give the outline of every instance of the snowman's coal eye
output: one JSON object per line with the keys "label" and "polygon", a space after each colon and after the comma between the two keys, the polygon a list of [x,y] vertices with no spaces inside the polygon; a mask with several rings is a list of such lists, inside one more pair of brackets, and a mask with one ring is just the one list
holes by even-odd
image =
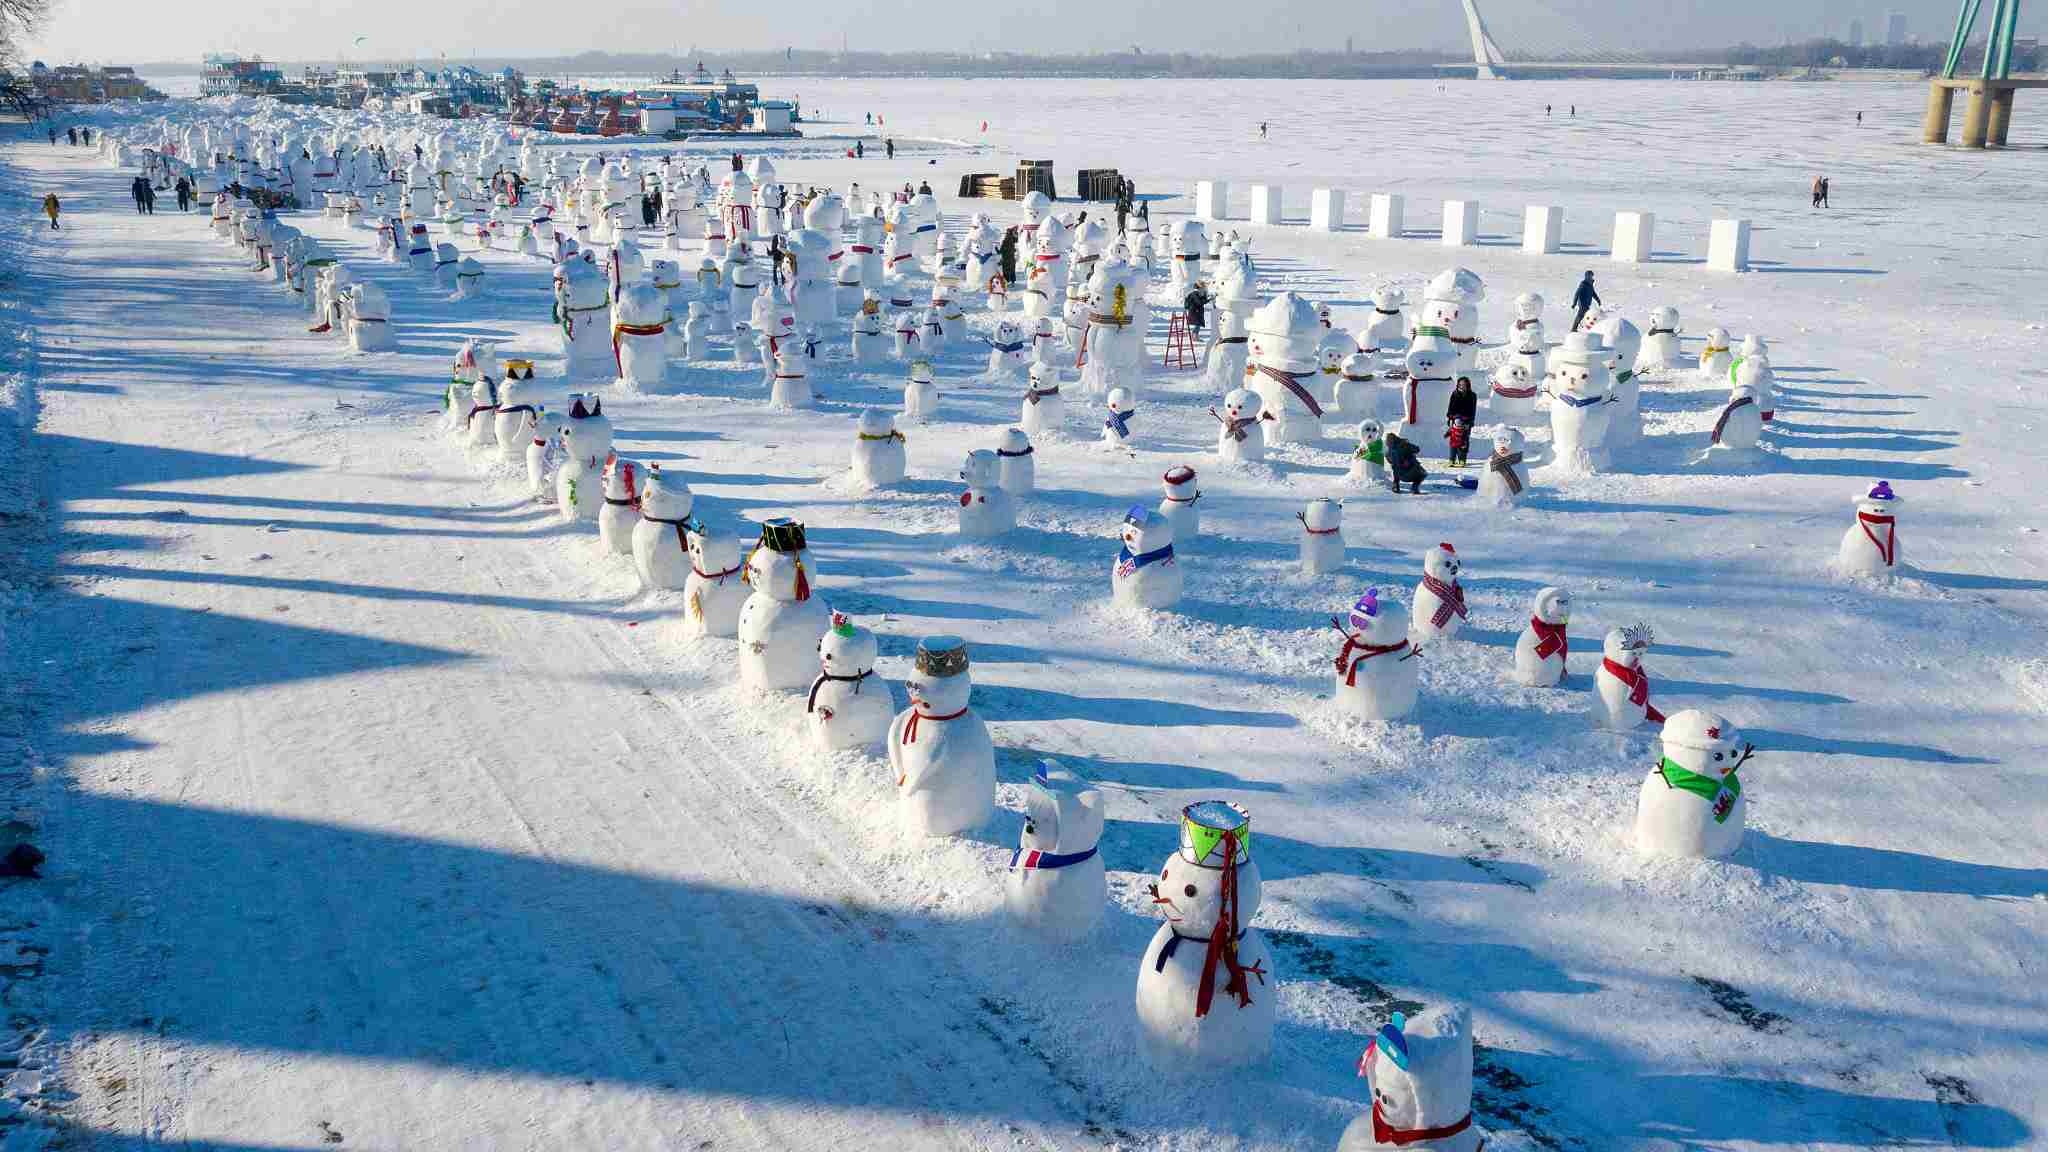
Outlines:
{"label": "snowman's coal eye", "polygon": [[1714,758],[1716,761],[1720,761],[1724,759],[1724,754],[1719,752],[1714,753]]}
{"label": "snowman's coal eye", "polygon": [[1028,821],[1027,822],[1024,827],[1024,832],[1027,834],[1035,834],[1036,832],[1035,823]]}
{"label": "snowman's coal eye", "polygon": [[1160,875],[1160,879],[1163,880],[1167,879],[1168,873],[1168,869],[1163,866]]}
{"label": "snowman's coal eye", "polygon": [[1197,888],[1194,884],[1189,884],[1184,887],[1184,894],[1191,898],[1197,896]]}

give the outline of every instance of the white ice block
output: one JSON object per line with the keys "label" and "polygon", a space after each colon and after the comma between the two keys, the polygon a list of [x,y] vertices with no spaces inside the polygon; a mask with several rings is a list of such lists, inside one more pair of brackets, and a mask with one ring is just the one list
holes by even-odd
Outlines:
{"label": "white ice block", "polygon": [[1709,251],[1707,265],[1710,270],[1728,272],[1745,272],[1749,270],[1750,221],[1743,219],[1714,219],[1711,224]]}
{"label": "white ice block", "polygon": [[1442,243],[1446,246],[1470,246],[1476,243],[1477,237],[1479,207],[1478,202],[1446,199],[1443,203]]}
{"label": "white ice block", "polygon": [[1560,249],[1564,211],[1561,206],[1539,205],[1528,205],[1525,210],[1525,216],[1522,249],[1525,253],[1541,255],[1558,253]]}
{"label": "white ice block", "polygon": [[1611,257],[1615,262],[1640,263],[1649,262],[1653,249],[1654,214],[1646,212],[1620,211],[1615,214]]}
{"label": "white ice block", "polygon": [[1369,235],[1375,238],[1388,239],[1399,237],[1404,231],[1403,219],[1404,197],[1398,194],[1380,194],[1372,194],[1370,201]]}
{"label": "white ice block", "polygon": [[1196,183],[1196,200],[1195,215],[1198,220],[1217,221],[1225,219],[1228,197],[1228,183],[1221,181],[1206,180]]}
{"label": "white ice block", "polygon": [[1312,198],[1310,227],[1315,230],[1334,231],[1342,230],[1345,224],[1345,192],[1341,189],[1319,188],[1312,191]]}
{"label": "white ice block", "polygon": [[1255,184],[1251,188],[1251,222],[1266,225],[1278,225],[1281,221],[1282,188],[1277,185]]}

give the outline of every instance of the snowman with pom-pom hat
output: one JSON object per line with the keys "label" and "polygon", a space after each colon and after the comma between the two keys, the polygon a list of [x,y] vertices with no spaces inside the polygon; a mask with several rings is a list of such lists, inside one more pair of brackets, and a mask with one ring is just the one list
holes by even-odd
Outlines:
{"label": "snowman with pom-pom hat", "polygon": [[1486,1133],[1474,1124],[1472,1106],[1474,1049],[1468,1012],[1462,1007],[1439,1006],[1410,1017],[1398,1012],[1380,1029],[1359,1060],[1358,1075],[1368,1080],[1372,1099],[1370,1111],[1354,1120],[1341,1136],[1337,1152],[1370,1152],[1381,1149],[1399,1149],[1408,1152],[1478,1152],[1486,1145]]}
{"label": "snowman with pom-pom hat", "polygon": [[912,705],[894,718],[888,732],[888,757],[897,775],[898,809],[906,829],[925,836],[954,835],[982,825],[992,814],[995,788],[994,749],[987,727],[971,706],[972,685],[969,654],[965,641],[956,636],[930,636],[920,641],[906,687]]}
{"label": "snowman with pom-pom hat", "polygon": [[1061,945],[1087,937],[1101,918],[1107,899],[1106,871],[1097,847],[1105,823],[1102,795],[1088,780],[1048,759],[1035,772],[1026,791],[1026,821],[1005,877],[1004,904],[1011,921],[1022,931]]}
{"label": "snowman with pom-pom hat", "polygon": [[1884,479],[1870,484],[1856,503],[1856,522],[1846,530],[1838,547],[1837,568],[1841,574],[1886,579],[1892,578],[1898,568],[1899,544],[1896,533],[1896,515],[1902,499]]}
{"label": "snowman with pom-pom hat", "polygon": [[1753,754],[1753,746],[1740,741],[1736,728],[1724,717],[1709,711],[1686,709],[1665,720],[1661,733],[1662,756],[1640,785],[1634,832],[1635,848],[1646,855],[1701,858],[1725,857],[1737,849],[1743,838],[1746,801],[1738,770]]}
{"label": "snowman with pom-pom hat", "polygon": [[747,559],[743,577],[752,591],[741,608],[737,628],[740,644],[738,656],[741,683],[749,687],[787,691],[802,691],[812,682],[817,642],[830,625],[830,610],[811,586],[804,525],[790,518],[775,518],[762,522],[761,538]]}
{"label": "snowman with pom-pom hat", "polygon": [[1262,901],[1262,882],[1253,851],[1249,814],[1238,804],[1212,800],[1189,805],[1182,812],[1179,849],[1167,858],[1149,891],[1167,921],[1157,930],[1141,961],[1134,995],[1142,1049],[1155,1068],[1190,1074],[1263,1062],[1270,1053],[1276,1013],[1276,983],[1271,955],[1260,931],[1252,925]]}
{"label": "snowman with pom-pom hat", "polygon": [[1530,620],[1518,637],[1515,649],[1514,677],[1518,683],[1534,687],[1551,687],[1561,683],[1567,672],[1569,641],[1566,631],[1572,604],[1569,592],[1559,587],[1544,587],[1535,595]]}
{"label": "snowman with pom-pom hat", "polygon": [[1114,602],[1155,610],[1170,608],[1180,600],[1185,578],[1175,558],[1173,522],[1142,506],[1133,506],[1124,517],[1121,533],[1122,545],[1112,565],[1112,593]]}
{"label": "snowman with pom-pom hat", "polygon": [[1467,620],[1468,612],[1464,590],[1460,582],[1461,563],[1451,543],[1441,542],[1424,553],[1424,576],[1415,588],[1412,628],[1419,641],[1455,639]]}
{"label": "snowman with pom-pom hat", "polygon": [[873,632],[856,624],[845,614],[833,612],[830,627],[818,643],[820,669],[809,690],[806,703],[807,727],[814,745],[826,751],[879,748],[887,741],[895,710],[887,683],[874,673],[879,647]]}
{"label": "snowman with pom-pom hat", "polygon": [[1639,623],[1610,629],[1603,641],[1603,659],[1595,674],[1593,719],[1597,727],[1617,731],[1631,731],[1647,723],[1663,724],[1666,718],[1650,701],[1650,681],[1641,659],[1653,643],[1654,633],[1648,624]]}
{"label": "snowman with pom-pom hat", "polygon": [[1409,639],[1409,616],[1399,603],[1381,598],[1379,588],[1369,588],[1355,602],[1346,618],[1332,617],[1332,623],[1345,641],[1336,659],[1336,676],[1333,698],[1338,708],[1365,721],[1386,722],[1404,718],[1414,710],[1418,697],[1420,648]]}
{"label": "snowman with pom-pom hat", "polygon": [[631,529],[629,547],[643,590],[684,589],[691,571],[687,534],[695,497],[681,477],[663,474],[658,463],[650,465],[639,490],[639,519]]}

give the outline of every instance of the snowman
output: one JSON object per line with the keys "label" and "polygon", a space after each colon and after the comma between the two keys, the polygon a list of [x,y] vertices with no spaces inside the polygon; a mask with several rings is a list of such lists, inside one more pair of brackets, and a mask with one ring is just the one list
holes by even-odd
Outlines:
{"label": "snowman", "polygon": [[1710,438],[1710,447],[1738,452],[1747,452],[1756,448],[1762,428],[1762,414],[1753,389],[1739,386],[1732,391],[1729,399],[1717,417]]}
{"label": "snowman", "polygon": [[1013,497],[999,485],[1000,461],[995,453],[984,448],[968,452],[959,475],[968,487],[959,497],[958,532],[962,539],[990,538],[1009,531],[1016,526],[1016,512]]}
{"label": "snowman", "polygon": [[971,218],[963,248],[964,263],[962,274],[964,283],[970,291],[981,290],[1000,269],[1000,249],[1002,233],[985,214],[977,213]]}
{"label": "snowman", "polygon": [[1377,420],[1367,418],[1357,426],[1358,445],[1353,454],[1348,479],[1354,482],[1378,486],[1387,482],[1383,436],[1385,430]]}
{"label": "snowman", "polygon": [[1142,272],[1134,265],[1113,257],[1102,262],[1087,285],[1086,324],[1077,358],[1081,366],[1081,387],[1084,395],[1100,395],[1119,387],[1141,390],[1146,373],[1145,328],[1150,318],[1142,303]]}
{"label": "snowman", "polygon": [[1129,389],[1120,387],[1111,390],[1105,403],[1108,414],[1104,422],[1101,440],[1106,448],[1128,448],[1135,433],[1130,425],[1135,413],[1135,401]]}
{"label": "snowman", "polygon": [[1736,726],[1717,713],[1687,708],[1664,721],[1661,731],[1662,757],[1647,774],[1640,788],[1633,836],[1637,851],[1652,856],[1715,858],[1728,856],[1740,846],[1744,832],[1746,798],[1737,770],[1753,755],[1753,745],[1740,741]]}
{"label": "snowman", "polygon": [[1412,625],[1418,644],[1427,640],[1454,640],[1466,622],[1468,612],[1464,590],[1459,580],[1461,563],[1450,543],[1441,542],[1424,553],[1424,574],[1414,591],[1414,613]]}
{"label": "snowman", "polygon": [[1497,506],[1507,506],[1516,503],[1530,483],[1525,462],[1525,439],[1521,431],[1512,427],[1502,427],[1493,434],[1493,452],[1486,459],[1478,481],[1478,497]]}
{"label": "snowman", "polygon": [[806,542],[804,524],[785,517],[763,521],[761,536],[746,563],[745,578],[752,591],[741,608],[738,624],[740,682],[749,688],[800,691],[810,684],[817,643],[829,626],[830,609],[813,592],[805,566]]}
{"label": "snowman", "polygon": [[613,453],[603,464],[604,503],[597,516],[601,547],[604,552],[630,555],[633,551],[633,534],[641,518],[640,482],[646,471],[639,463]]}
{"label": "snowman", "polygon": [[958,636],[930,636],[918,643],[912,676],[905,684],[912,704],[891,722],[887,743],[890,765],[896,770],[899,812],[906,829],[925,836],[957,835],[985,823],[992,814],[995,788],[994,749],[987,727],[970,706],[972,686],[967,645]]}
{"label": "snowman", "polygon": [[1004,430],[999,436],[995,451],[999,464],[998,485],[1013,498],[1031,495],[1035,489],[1035,450],[1028,435],[1021,429],[1013,427]]}
{"label": "snowman", "polygon": [[484,275],[483,266],[475,259],[465,257],[458,262],[455,270],[453,299],[460,300],[480,299],[483,295]]}
{"label": "snowman", "polygon": [[848,247],[847,267],[851,272],[851,277],[844,268],[838,281],[843,290],[853,285],[869,290],[879,290],[884,284],[886,273],[883,251],[886,224],[884,220],[872,215],[861,215],[854,220],[855,241]]}
{"label": "snowman", "polygon": [[1014,379],[1033,363],[1028,342],[1022,327],[1008,318],[997,321],[991,336],[986,340],[990,349],[987,367],[988,376],[999,379]]}
{"label": "snowman", "polygon": [[906,437],[894,428],[894,414],[884,409],[866,407],[858,418],[856,440],[853,447],[851,463],[851,480],[856,487],[868,489],[892,485],[902,481],[906,472]]}
{"label": "snowman", "polygon": [[1886,480],[1879,480],[1869,486],[1856,503],[1856,521],[1844,534],[1838,548],[1837,571],[1843,575],[1860,576],[1889,580],[1898,568],[1899,545],[1895,529],[1896,512],[1902,501]]}
{"label": "snowman", "polygon": [[1304,511],[1295,514],[1302,527],[1298,545],[1301,570],[1305,575],[1316,576],[1341,570],[1345,561],[1345,542],[1342,535],[1342,506],[1332,499],[1320,498],[1309,502]]}
{"label": "snowman", "polygon": [[700,520],[692,519],[684,526],[691,570],[684,583],[685,614],[683,631],[686,636],[734,637],[749,593],[746,569],[740,555],[740,542],[729,536],[713,536]]}
{"label": "snowman", "polygon": [[928,361],[921,359],[912,362],[909,378],[904,388],[904,413],[908,418],[922,422],[928,421],[937,414],[939,394],[933,379],[932,367]]}
{"label": "snowman", "polygon": [[686,318],[682,326],[681,357],[686,361],[695,361],[704,358],[709,351],[710,311],[704,302],[700,300],[690,302],[687,307]]}
{"label": "snowman", "polygon": [[1479,305],[1485,298],[1484,282],[1467,268],[1455,267],[1440,272],[1428,282],[1423,291],[1423,301],[1416,315],[1410,336],[1432,335],[1449,343],[1457,358],[1444,366],[1451,378],[1477,376]]}
{"label": "snowman", "polygon": [[639,488],[639,519],[631,528],[628,546],[643,590],[677,590],[685,588],[691,570],[686,532],[694,503],[693,493],[681,479],[664,476],[658,464],[652,464]]}
{"label": "snowman", "polygon": [[1733,389],[1746,389],[1755,397],[1761,423],[1773,423],[1775,402],[1774,375],[1767,359],[1759,355],[1737,359],[1729,371]]}
{"label": "snowman", "polygon": [[1031,362],[1037,364],[1056,365],[1059,359],[1059,350],[1054,321],[1049,317],[1041,316],[1033,321],[1031,337]]}
{"label": "snowman", "polygon": [[1409,616],[1397,602],[1382,599],[1378,588],[1370,588],[1353,604],[1347,619],[1332,617],[1332,624],[1345,640],[1336,660],[1335,704],[1342,710],[1366,721],[1385,722],[1403,718],[1413,711],[1418,697],[1420,648],[1409,640]]}
{"label": "snowman", "polygon": [[1552,451],[1556,466],[1571,475],[1594,472],[1602,453],[1608,422],[1606,408],[1611,387],[1605,350],[1597,333],[1580,331],[1569,333],[1553,361],[1550,380]]}
{"label": "snowman", "polygon": [[870,293],[864,300],[851,325],[851,350],[856,362],[863,366],[878,366],[889,358],[891,341],[884,334],[878,299]]}
{"label": "snowman", "polygon": [[1241,387],[1229,392],[1224,399],[1224,411],[1220,415],[1212,408],[1211,413],[1221,426],[1218,437],[1218,456],[1225,461],[1263,461],[1265,454],[1265,421],[1261,420],[1263,402],[1260,393]]}
{"label": "snowman", "polygon": [[555,483],[556,503],[562,519],[572,521],[596,521],[603,506],[603,469],[612,452],[613,430],[609,419],[602,414],[601,399],[594,394],[572,394],[568,421],[560,429],[564,458],[556,472]]}
{"label": "snowman", "polygon": [[686,340],[678,311],[687,316],[687,301],[682,298],[680,267],[675,261],[663,258],[649,262],[649,281],[662,307],[661,321],[666,329],[665,354],[669,359],[686,358]]}
{"label": "snowman", "polygon": [[516,466],[524,460],[531,440],[541,435],[538,423],[539,412],[536,406],[528,401],[528,395],[537,390],[532,384],[507,377],[500,386],[500,404],[494,418],[494,437],[497,444],[499,461],[503,464]]}
{"label": "snowman", "polygon": [[1150,229],[1149,217],[1134,214],[1130,219],[1118,241],[1126,250],[1130,259],[1145,269],[1148,277],[1153,268],[1155,251],[1153,234]]}
{"label": "snowman", "polygon": [[1204,384],[1215,392],[1224,393],[1241,386],[1246,375],[1249,357],[1249,323],[1258,306],[1255,287],[1242,265],[1226,267],[1219,276],[1215,305],[1215,339],[1208,349],[1204,364]]}
{"label": "snowman", "polygon": [[459,251],[453,243],[442,242],[435,246],[433,255],[432,268],[436,287],[443,290],[453,290],[456,286],[455,278],[461,257]]}
{"label": "snowman", "polygon": [[618,366],[612,354],[608,324],[609,303],[604,277],[595,266],[579,257],[570,259],[558,266],[555,274],[557,320],[560,326],[562,350],[566,359],[564,374],[570,382],[588,382],[613,378]]}
{"label": "snowman", "polygon": [[1443,338],[1426,332],[1411,339],[1404,358],[1406,377],[1403,387],[1402,422],[1412,428],[1433,427],[1445,421],[1449,400],[1455,386],[1453,374],[1457,357],[1456,348]]}
{"label": "snowman", "polygon": [[871,631],[852,622],[845,614],[832,613],[830,626],[818,643],[820,670],[810,686],[806,703],[807,727],[813,744],[826,752],[848,749],[870,750],[886,745],[895,711],[888,685],[873,672],[878,655],[878,641]]}
{"label": "snowman", "polygon": [[1381,284],[1373,289],[1371,296],[1374,314],[1359,339],[1360,349],[1372,355],[1388,350],[1403,340],[1405,333],[1403,310],[1406,303],[1405,292],[1391,284]]}
{"label": "snowman", "polygon": [[1653,642],[1653,633],[1647,623],[1609,629],[1603,641],[1603,659],[1595,674],[1593,719],[1597,727],[1619,731],[1631,731],[1647,722],[1663,724],[1665,716],[1649,702],[1650,682],[1640,660]]}
{"label": "snowman", "polygon": [[619,296],[612,329],[612,348],[620,386],[626,390],[654,394],[668,392],[668,343],[667,306],[662,293],[649,284],[629,284]]}
{"label": "snowman", "polygon": [[362,353],[386,350],[392,346],[393,340],[390,329],[390,307],[388,298],[380,287],[374,284],[350,284],[339,300],[352,352]]}
{"label": "snowman", "polygon": [[1262,412],[1272,425],[1267,436],[1274,443],[1312,441],[1320,437],[1323,408],[1311,390],[1319,366],[1318,346],[1323,330],[1313,305],[1293,292],[1283,292],[1256,311],[1250,324],[1251,385],[1260,395]]}
{"label": "snowman", "polygon": [[917,270],[915,263],[916,255],[912,234],[915,227],[915,221],[908,203],[898,203],[890,209],[887,216],[887,236],[884,248],[884,262],[891,278],[913,275]]}
{"label": "snowman", "polygon": [[1699,375],[1710,380],[1724,379],[1732,364],[1730,333],[1724,328],[1717,326],[1709,329],[1706,336],[1706,345],[1700,354],[1698,365]]}
{"label": "snowman", "polygon": [[1678,366],[1681,360],[1679,347],[1680,317],[1676,307],[1664,306],[1652,310],[1650,317],[1650,326],[1645,335],[1636,365],[1638,372],[1667,370]]}
{"label": "snowman", "polygon": [[1178,303],[1202,278],[1202,261],[1207,249],[1207,236],[1204,226],[1200,221],[1184,219],[1175,222],[1170,232],[1167,298],[1172,302]]}
{"label": "snowman", "polygon": [[1025,793],[1026,817],[1020,839],[1005,876],[1003,904],[1017,929],[1056,944],[1070,944],[1088,936],[1102,917],[1107,898],[1106,871],[1097,846],[1104,827],[1104,806],[1100,792],[1084,778],[1048,759],[1036,770]]}
{"label": "snowman", "polygon": [[1526,292],[1517,295],[1513,303],[1514,318],[1507,335],[1508,343],[1514,343],[1519,333],[1533,329],[1541,336],[1542,330],[1542,313],[1545,307],[1544,297],[1538,293]]}
{"label": "snowman", "polygon": [[1518,637],[1515,652],[1514,677],[1519,683],[1534,687],[1552,687],[1560,684],[1566,675],[1570,644],[1566,632],[1572,601],[1568,591],[1555,587],[1543,587],[1535,596],[1529,623]]}
{"label": "snowman", "polygon": [[[1065,298],[1071,267],[1069,256],[1072,242],[1072,233],[1065,221],[1049,214],[1042,222],[1036,234],[1031,269],[1027,277],[1027,289],[1043,296],[1027,295],[1025,301],[1026,313],[1034,317],[1051,315]],[[1032,313],[1035,300],[1040,310]]]}
{"label": "snowman", "polygon": [[1134,998],[1144,1053],[1156,1068],[1190,1074],[1262,1062],[1270,1052],[1275,1019],[1277,981],[1263,936],[1252,924],[1262,901],[1262,883],[1252,849],[1249,815],[1241,806],[1225,801],[1201,801],[1183,809],[1179,849],[1167,859],[1150,891],[1167,920],[1156,932],[1141,961]]}
{"label": "snowman", "polygon": [[767,340],[750,322],[736,319],[731,327],[732,364],[750,367],[762,365],[768,359],[765,347]]}
{"label": "snowman", "polygon": [[[1488,411],[1495,421],[1511,426],[1525,426],[1535,422],[1536,400],[1539,389],[1538,378],[1531,376],[1531,369],[1525,358],[1518,351],[1498,364],[1491,375],[1488,399]],[[1542,358],[1542,352],[1538,349],[1534,355],[1539,362]]]}
{"label": "snowman", "polygon": [[785,336],[780,341],[774,355],[770,378],[770,407],[788,410],[812,407],[813,395],[807,377],[805,345],[802,341]]}
{"label": "snowman", "polygon": [[1594,328],[1604,342],[1612,374],[1606,443],[1610,445],[1629,445],[1639,439],[1641,434],[1640,399],[1640,382],[1635,372],[1643,337],[1640,330],[1622,315],[1615,313],[1601,320]]}
{"label": "snowman", "polygon": [[1411,1018],[1397,1011],[1379,1030],[1359,1061],[1358,1075],[1368,1080],[1372,1102],[1370,1111],[1352,1121],[1340,1139],[1337,1152],[1371,1152],[1390,1148],[1399,1152],[1478,1152],[1487,1145],[1486,1132],[1474,1125],[1472,1108],[1474,1044],[1467,1011],[1462,1007],[1436,1006]]}
{"label": "snowman", "polygon": [[1122,545],[1112,566],[1112,596],[1115,603],[1155,610],[1170,608],[1181,598],[1184,577],[1174,557],[1174,534],[1172,522],[1141,506],[1133,506],[1126,514],[1121,532]]}
{"label": "snowman", "polygon": [[1033,364],[1030,369],[1030,381],[1026,388],[1020,411],[1020,426],[1027,435],[1037,438],[1060,434],[1064,420],[1064,407],[1058,370],[1050,365]]}
{"label": "snowman", "polygon": [[525,425],[532,437],[525,447],[525,460],[529,494],[536,502],[546,503],[553,497],[553,472],[558,458],[559,446],[544,405],[534,405],[529,424]]}
{"label": "snowman", "polygon": [[1174,541],[1184,547],[1192,543],[1199,535],[1200,518],[1197,503],[1201,494],[1196,484],[1196,472],[1191,466],[1177,465],[1162,475],[1163,498],[1157,509],[1157,514],[1168,522]]}
{"label": "snowman", "polygon": [[919,314],[914,311],[900,311],[893,314],[891,321],[893,336],[893,355],[898,360],[907,360],[923,354],[920,350],[920,332],[921,326]]}
{"label": "snowman", "polygon": [[1334,410],[1340,417],[1348,418],[1376,414],[1380,391],[1376,370],[1377,361],[1374,356],[1361,352],[1351,352],[1341,360],[1334,395]]}
{"label": "snowman", "polygon": [[493,376],[479,373],[470,388],[467,409],[459,432],[467,449],[494,448],[496,444],[495,423],[499,407],[498,382]]}
{"label": "snowman", "polygon": [[784,242],[785,250],[794,266],[790,292],[792,309],[799,325],[823,327],[836,321],[837,308],[830,280],[830,258],[837,241],[823,232],[807,227],[791,232]]}

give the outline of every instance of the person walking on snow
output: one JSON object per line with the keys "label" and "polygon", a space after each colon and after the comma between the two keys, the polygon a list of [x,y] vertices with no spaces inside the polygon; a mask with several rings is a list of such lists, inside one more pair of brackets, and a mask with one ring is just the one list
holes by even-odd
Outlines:
{"label": "person walking on snow", "polygon": [[155,189],[145,181],[142,187],[142,209],[147,214],[153,214],[156,197]]}
{"label": "person walking on snow", "polygon": [[896,149],[892,138],[885,138],[886,159],[893,160]]}
{"label": "person walking on snow", "polygon": [[148,185],[145,177],[138,175],[131,182],[131,197],[134,202],[137,213],[142,214],[144,210],[144,195]]}
{"label": "person walking on snow", "polygon": [[1813,180],[1810,192],[1810,207],[1821,207],[1822,185],[1822,177],[1816,175]]}
{"label": "person walking on snow", "polygon": [[192,199],[192,186],[189,180],[181,175],[178,180],[175,187],[179,211],[184,212],[189,211]]}
{"label": "person walking on snow", "polygon": [[1594,273],[1590,270],[1586,270],[1572,297],[1572,304],[1575,310],[1574,320],[1568,331],[1577,331],[1591,307],[1602,302],[1594,286]]}
{"label": "person walking on snow", "polygon": [[76,146],[78,143],[77,129],[75,127],[67,128],[67,134],[69,142],[72,146]]}
{"label": "person walking on snow", "polygon": [[50,221],[51,230],[59,230],[58,220],[60,212],[60,202],[54,193],[48,193],[43,200],[43,209]]}
{"label": "person walking on snow", "polygon": [[1819,205],[1824,208],[1829,207],[1829,194],[1830,182],[1828,177],[1822,176],[1819,181]]}

